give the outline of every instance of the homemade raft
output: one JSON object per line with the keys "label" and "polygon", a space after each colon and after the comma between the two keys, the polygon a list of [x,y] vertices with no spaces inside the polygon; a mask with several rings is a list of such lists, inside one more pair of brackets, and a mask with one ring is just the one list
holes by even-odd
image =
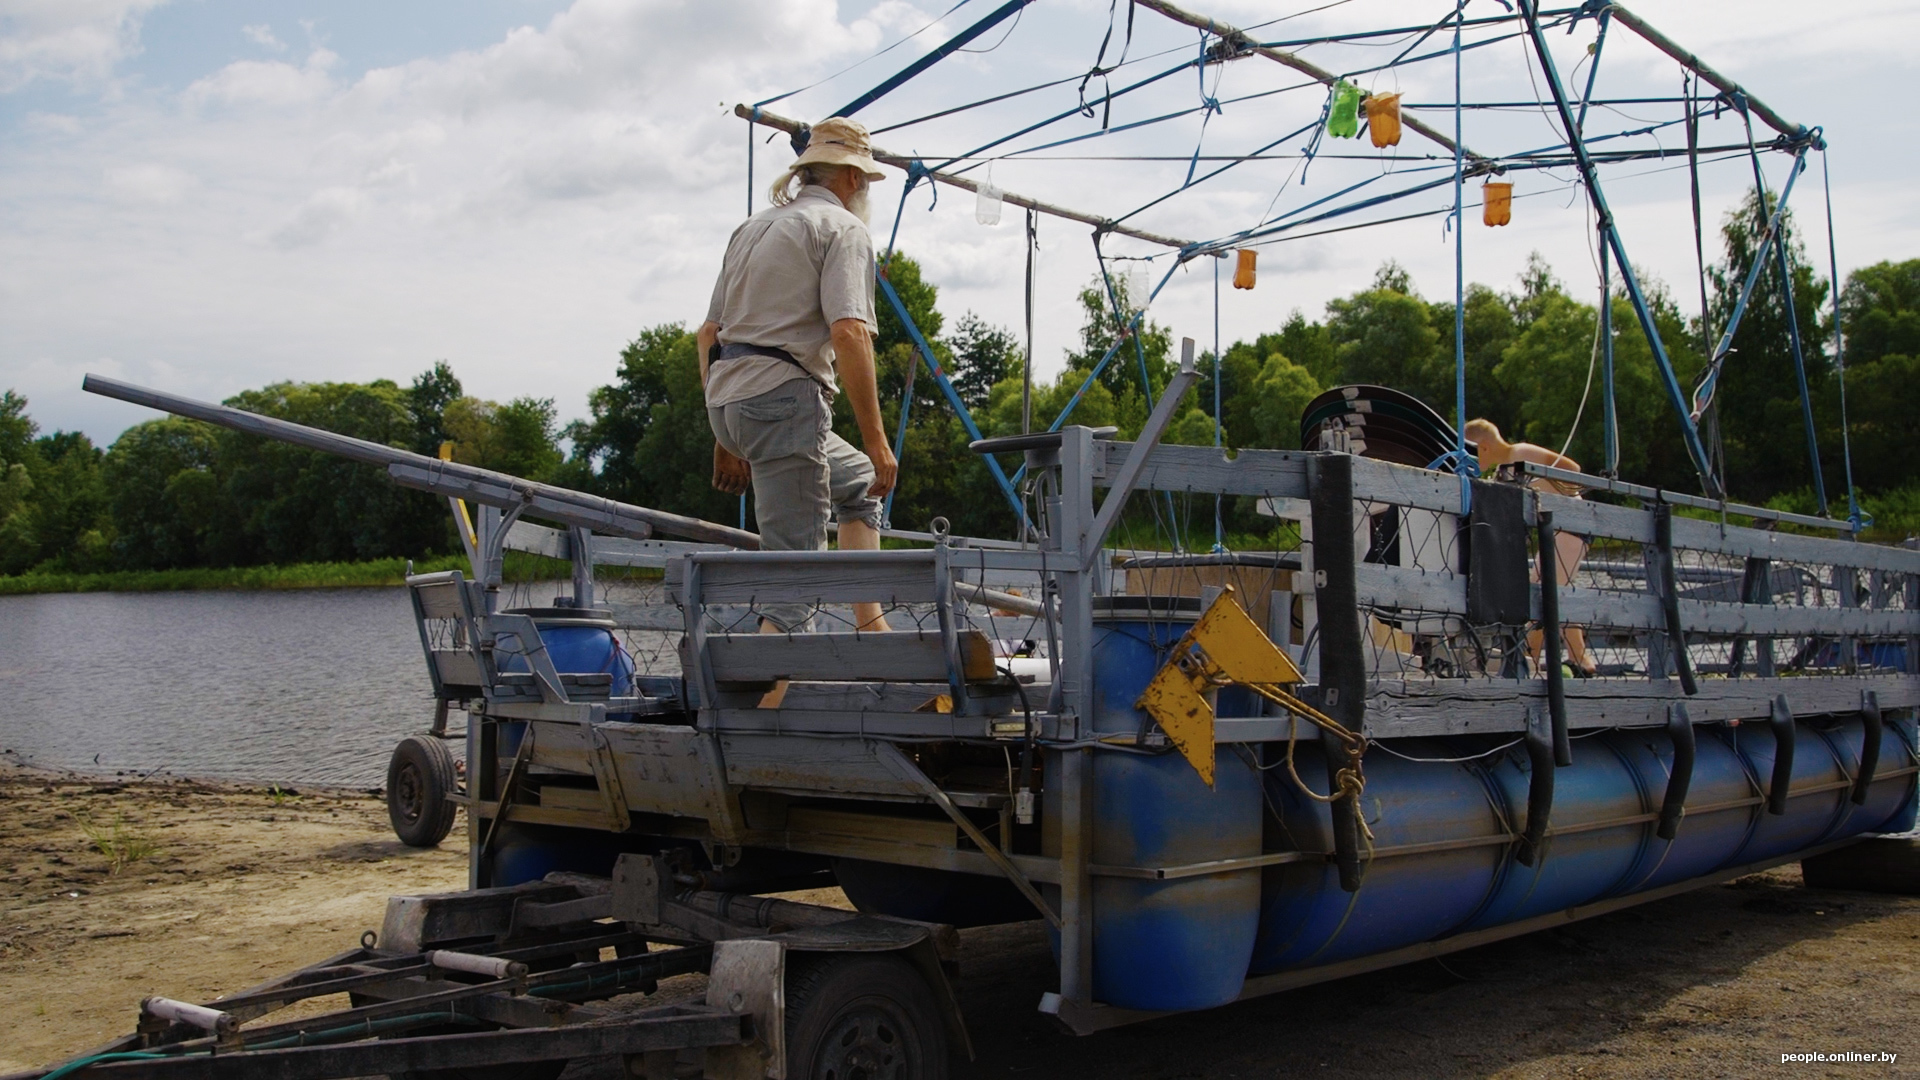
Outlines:
{"label": "homemade raft", "polygon": [[[1101,105],[1190,69],[1201,76],[1199,104],[1140,123],[1218,112],[1205,71],[1255,56],[1306,76],[1319,120],[1197,177],[1199,147],[1176,194],[1240,164],[1318,150],[1322,132],[1391,147],[1404,127],[1445,152],[1397,170],[1362,160],[1363,180],[1211,241],[1184,241],[1125,223],[1170,195],[1112,219],[1068,210],[961,177],[1006,138],[936,165],[877,151],[910,178],[980,192],[983,221],[1007,202],[1028,209],[1030,307],[1035,215],[1063,217],[1175,256],[1149,298],[1190,260],[1236,253],[1236,286],[1255,285],[1255,251],[1350,212],[1373,224],[1448,212],[1460,250],[1466,177],[1485,177],[1483,222],[1511,220],[1514,172],[1576,168],[1593,204],[1604,293],[1617,269],[1707,498],[1528,465],[1506,481],[1474,480],[1465,437],[1422,403],[1383,387],[1340,387],[1308,406],[1309,453],[1157,445],[1196,376],[1191,339],[1169,386],[1153,388],[1140,334],[1146,303],[1127,303],[1100,259],[1117,333],[1052,429],[975,442],[1020,524],[1019,541],[888,531],[920,546],[879,552],[759,552],[754,534],[89,376],[87,390],[374,465],[400,484],[449,498],[472,570],[408,579],[436,702],[434,727],[397,747],[387,785],[395,829],[410,844],[438,844],[465,806],[471,889],[451,896],[394,897],[381,930],[335,958],[214,1003],[143,1002],[139,1030],[55,1071],[110,1076],[553,1078],[573,1059],[618,1055],[636,1076],[937,1078],[969,1038],[947,980],[955,926],[1044,918],[1053,931],[1060,978],[1038,1005],[1078,1034],[1429,957],[1696,888],[1915,825],[1920,693],[1920,550],[1861,544],[1858,507],[1845,523],[1726,502],[1698,428],[1766,258],[1757,258],[1692,400],[1677,379],[1599,183],[1599,166],[1667,156],[1652,128],[1585,134],[1606,28],[1617,21],[1688,70],[1682,106],[1690,162],[1750,159],[1762,191],[1761,149],[1793,159],[1764,236],[1785,269],[1782,211],[1821,132],[1790,123],[1616,4],[1464,16],[1458,4],[1434,26],[1271,43],[1160,0],[1135,2],[1202,33],[1192,58],[1107,92]],[[1463,143],[1461,101],[1462,53],[1506,39],[1531,49],[1565,143],[1489,157]],[[1285,551],[1116,552],[1109,538],[1134,495],[1172,522],[1178,500],[1247,497],[1299,527]],[[1394,64],[1453,61],[1452,139],[1402,104],[1288,52],[1390,34],[1412,41]],[[1121,351],[1133,351],[1151,413],[1135,442],[1067,422],[1074,406]],[[570,561],[565,596],[517,597],[501,572],[508,549]],[[835,114],[850,116],[1023,8],[1011,0]],[[1607,475],[1618,471],[1610,304],[1601,304],[1596,347]],[[1562,81],[1546,33],[1595,23],[1583,93]],[[958,418],[977,436],[964,404],[884,274],[878,284]],[[815,610],[814,633],[759,634],[759,609],[797,603]],[[834,883],[861,909],[857,915],[765,895]],[[1463,269],[1456,258],[1456,420],[1465,420]],[[348,1010],[256,1024],[294,1001],[346,993]],[[655,1004],[659,979],[705,973],[705,999]],[[1453,204],[1380,219],[1378,207],[1446,187]],[[1745,127],[1743,142],[1698,146],[1708,114]],[[1087,86],[1112,74],[1104,44],[1079,105],[1018,134],[1092,112]],[[1595,677],[1572,678],[1559,653],[1580,631]],[[847,608],[879,602],[892,628],[855,632]],[[738,113],[804,140],[807,125],[762,111],[771,98]],[[1809,390],[1800,380],[1813,478],[1826,513]],[[1571,576],[1532,568],[1572,546],[1583,556]],[[1378,195],[1362,186],[1417,170],[1437,173]],[[632,569],[664,571],[664,591],[632,587]],[[449,743],[464,739],[464,785]],[[1780,133],[1763,147],[1751,119]]]}
{"label": "homemade raft", "polygon": [[[1061,982],[1039,1005],[1080,1034],[1435,955],[1707,885],[1915,824],[1920,685],[1920,552],[1681,517],[1662,493],[1613,486],[1647,505],[1608,505],[1509,483],[1474,481],[1468,507],[1453,476],[1340,452],[1240,452],[1154,444],[1194,375],[1189,356],[1135,443],[1080,427],[991,441],[980,450],[1021,453],[1041,495],[1030,545],[928,534],[926,548],[872,552],[759,552],[751,535],[90,376],[89,390],[383,466],[397,482],[477,504],[472,579],[456,571],[409,579],[437,698],[464,711],[468,787],[455,791],[443,740],[415,735],[395,758],[415,779],[394,789],[396,825],[434,819],[444,799],[466,805],[472,891],[457,898],[395,898],[386,929],[360,952],[275,987],[386,985],[384,1041],[313,1057],[371,1071],[443,1012],[407,1012],[395,999],[433,992],[490,1029],[521,1023],[505,1004],[546,983],[418,973],[434,949],[510,959],[547,940],[712,946],[675,964],[716,972],[706,1011],[652,1012],[642,1035],[527,1041],[508,1058],[701,1048],[715,1075],[820,1075],[824,1032],[916,1024],[918,1076],[966,1037],[938,964],[942,928],[1042,917],[1055,929]],[[1300,549],[1266,556],[1159,556],[1127,570],[1103,543],[1131,491],[1256,495],[1302,525]],[[882,1016],[819,1017],[767,988],[893,955],[910,1000]],[[512,548],[572,559],[574,590],[544,609],[500,610],[502,553]],[[1526,660],[1529,625],[1557,641],[1561,624],[1585,626],[1602,672],[1584,680]],[[1605,550],[1570,588],[1531,583],[1530,564],[1566,528]],[[207,1065],[177,1055],[237,1038],[207,1016],[203,1036],[158,1041],[160,1057],[101,1067],[141,1077]],[[669,602],[610,603],[595,568],[662,567]],[[635,671],[613,633],[672,633],[682,674]],[[838,882],[866,917],[742,896]],[[758,634],[757,607],[811,604],[817,633]],[[882,633],[831,629],[853,602],[881,602],[898,628]],[[605,967],[606,994],[649,982],[646,970]],[[777,681],[789,683],[780,708],[758,707]],[[715,1021],[730,1009],[754,1014],[748,1029]],[[736,544],[657,540],[654,529]],[[599,1008],[581,1008],[581,1025],[614,1024]]]}

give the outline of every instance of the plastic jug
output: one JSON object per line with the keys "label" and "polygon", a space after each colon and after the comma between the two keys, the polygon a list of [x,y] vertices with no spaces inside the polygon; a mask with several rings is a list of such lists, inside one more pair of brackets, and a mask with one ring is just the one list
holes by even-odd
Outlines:
{"label": "plastic jug", "polygon": [[1372,95],[1365,102],[1369,134],[1372,145],[1377,148],[1397,146],[1401,140],[1400,93]]}
{"label": "plastic jug", "polygon": [[1232,282],[1234,288],[1249,290],[1255,288],[1257,251],[1253,249],[1240,249],[1237,253],[1236,266]]}
{"label": "plastic jug", "polygon": [[1513,183],[1503,181],[1489,181],[1483,185],[1483,223],[1488,226],[1503,226],[1510,223]]}
{"label": "plastic jug", "polygon": [[1332,91],[1326,130],[1330,136],[1338,138],[1352,138],[1358,136],[1359,124],[1360,88],[1342,79],[1337,81]]}

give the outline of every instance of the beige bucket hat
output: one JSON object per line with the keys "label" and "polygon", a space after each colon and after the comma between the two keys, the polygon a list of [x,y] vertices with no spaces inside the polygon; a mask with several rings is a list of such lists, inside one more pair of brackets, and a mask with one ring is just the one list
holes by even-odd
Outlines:
{"label": "beige bucket hat", "polygon": [[842,117],[832,117],[812,126],[807,147],[794,163],[794,168],[813,163],[856,166],[862,168],[869,180],[879,180],[885,177],[873,158],[867,129],[861,123]]}

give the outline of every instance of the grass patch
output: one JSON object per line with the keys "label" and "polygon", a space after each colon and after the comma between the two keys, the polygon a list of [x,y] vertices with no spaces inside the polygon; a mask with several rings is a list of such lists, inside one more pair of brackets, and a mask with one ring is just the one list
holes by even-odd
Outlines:
{"label": "grass patch", "polygon": [[[76,592],[132,592],[214,590],[253,590],[401,586],[407,573],[407,559],[394,558],[377,560],[227,568],[201,568],[93,573],[35,572],[16,575],[0,575],[0,595]],[[571,574],[569,563],[523,552],[507,552],[504,575],[509,583],[567,579]],[[413,569],[416,574],[469,568],[465,557],[452,555],[415,560]]]}
{"label": "grass patch", "polygon": [[75,819],[88,840],[100,854],[108,860],[111,872],[117,873],[127,866],[155,854],[159,847],[153,840],[129,826],[122,813],[116,811],[111,821],[103,824],[86,815],[76,814]]}

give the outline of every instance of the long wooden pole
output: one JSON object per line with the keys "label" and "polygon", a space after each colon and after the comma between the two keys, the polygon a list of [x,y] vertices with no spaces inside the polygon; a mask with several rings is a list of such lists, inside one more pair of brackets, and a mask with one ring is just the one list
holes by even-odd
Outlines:
{"label": "long wooden pole", "polygon": [[[1165,0],[1132,0],[1139,6],[1153,11],[1175,21],[1227,39],[1251,43],[1244,32],[1224,22],[1187,11]],[[1329,87],[1338,82],[1338,76],[1292,53],[1265,46],[1251,46],[1252,52],[1304,74]],[[1456,141],[1414,117],[1403,114],[1401,122],[1406,127],[1422,135],[1451,153],[1456,151]],[[1468,149],[1461,149],[1463,155],[1476,161],[1488,160],[1483,156]]]}
{"label": "long wooden pole", "polygon": [[1725,94],[1743,97],[1754,114],[1779,133],[1796,139],[1808,130],[1804,126],[1790,122],[1731,79],[1715,71],[1693,53],[1683,48],[1629,10],[1619,5],[1612,5],[1608,8],[1612,16],[1661,51]]}
{"label": "long wooden pole", "polygon": [[[1127,236],[1162,246],[1179,249],[1191,246],[1192,242],[1116,224],[1110,219],[1065,208],[1009,192],[1002,195],[1004,202],[1049,215],[1090,225],[1103,232]],[[752,108],[743,104],[735,107],[736,115],[753,122],[792,134],[808,127],[803,122]],[[932,181],[976,193],[980,186],[977,181],[930,169],[926,174]],[[910,156],[897,154],[874,147],[871,154],[876,161],[906,170],[914,159]],[[1223,258],[1223,253],[1210,253]]]}

